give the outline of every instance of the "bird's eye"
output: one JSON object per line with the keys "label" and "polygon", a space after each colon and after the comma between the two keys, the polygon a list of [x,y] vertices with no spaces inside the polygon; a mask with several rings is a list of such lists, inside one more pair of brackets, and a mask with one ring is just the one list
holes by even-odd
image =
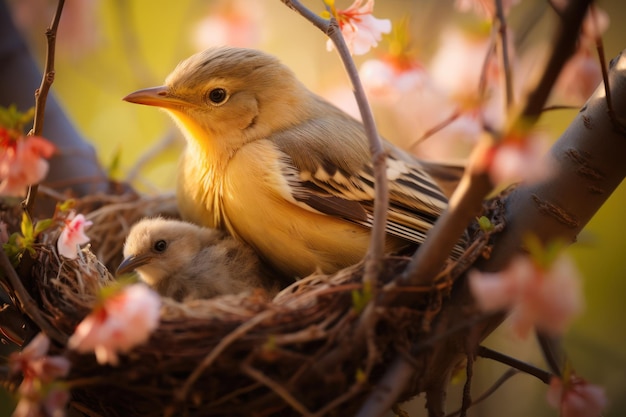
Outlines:
{"label": "bird's eye", "polygon": [[164,240],[159,240],[155,242],[153,246],[154,251],[158,252],[160,253],[165,251],[167,247],[167,242]]}
{"label": "bird's eye", "polygon": [[215,88],[211,90],[210,90],[207,95],[208,100],[213,104],[221,104],[226,101],[226,100],[228,96],[227,91],[223,88]]}

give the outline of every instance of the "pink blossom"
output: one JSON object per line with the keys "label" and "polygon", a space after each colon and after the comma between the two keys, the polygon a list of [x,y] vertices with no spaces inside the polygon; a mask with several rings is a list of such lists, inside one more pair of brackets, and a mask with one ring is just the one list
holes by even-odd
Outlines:
{"label": "pink blossom", "polygon": [[417,88],[422,88],[426,82],[430,82],[429,77],[423,68],[416,61],[410,65],[399,65],[391,59],[385,60],[375,59],[371,59],[364,62],[361,66],[359,72],[360,78],[368,96],[374,97],[381,100],[393,102],[406,93],[412,92]]}
{"label": "pink blossom", "polygon": [[583,43],[586,43],[588,46],[595,47],[596,40],[604,34],[610,25],[610,19],[608,13],[595,4],[591,4],[583,21],[581,36]]}
{"label": "pink blossom", "polygon": [[[21,372],[24,374],[24,383],[30,384],[34,378],[44,383],[48,383],[60,377],[66,376],[69,370],[70,364],[66,358],[59,356],[46,356],[50,345],[50,341],[44,333],[39,333],[21,352],[11,354],[9,362],[12,373]],[[19,392],[29,391],[26,387]]]}
{"label": "pink blossom", "polygon": [[536,182],[547,177],[551,171],[551,167],[544,156],[548,146],[548,141],[546,136],[539,132],[535,131],[527,134],[512,134],[504,138],[499,144],[495,145],[487,155],[485,161],[483,161],[493,183],[499,185],[508,184],[521,181],[532,182]]}
{"label": "pink blossom", "polygon": [[94,351],[99,364],[109,363],[113,365],[118,365],[118,353],[124,353],[147,341],[152,331],[159,325],[159,312],[161,300],[158,294],[143,284],[134,284],[124,288],[117,293],[107,298],[88,315],[78,326],[68,342],[68,347],[82,353]]}
{"label": "pink blossom", "polygon": [[64,417],[66,414],[64,408],[69,399],[69,394],[67,390],[56,384],[51,384],[46,389],[45,399],[38,396],[22,396],[19,401],[11,417],[39,417],[43,416],[56,417]]}
{"label": "pink blossom", "polygon": [[599,61],[592,54],[588,49],[579,49],[567,62],[560,74],[555,85],[555,93],[569,104],[577,105],[581,105],[590,97],[602,80],[602,75]]}
{"label": "pink blossom", "polygon": [[[377,46],[378,42],[382,39],[382,33],[391,33],[391,23],[389,19],[377,19],[373,15],[374,0],[366,0],[364,5],[362,0],[355,0],[351,6],[344,10],[338,10],[334,8],[334,1],[330,2],[333,16],[336,18],[349,49],[355,55],[361,55],[366,53],[373,47]],[[333,44],[331,40],[327,40],[327,50],[333,50]]]}
{"label": "pink blossom", "polygon": [[[456,9],[462,12],[468,12],[472,9],[478,16],[492,20],[496,13],[496,9],[495,0],[456,0],[455,5]],[[502,0],[504,14],[507,15],[511,7],[519,3],[520,0]]]}
{"label": "pink blossom", "polygon": [[[23,196],[27,186],[38,183],[46,177],[49,168],[48,163],[44,158],[49,158],[55,152],[55,146],[42,137],[32,136],[21,137],[15,140],[9,138],[8,135],[0,135],[0,195],[13,196]],[[7,131],[3,128],[0,128],[0,134]]]}
{"label": "pink blossom", "polygon": [[576,376],[572,375],[570,379],[564,383],[560,378],[554,377],[551,379],[547,394],[547,399],[549,404],[560,411],[560,417],[601,417],[603,409],[607,406],[607,399],[603,388],[589,383],[583,379]]}
{"label": "pink blossom", "polygon": [[[608,28],[610,24],[610,19],[608,13],[599,7],[595,3],[590,5],[588,9],[582,24],[582,29],[580,34],[581,48],[595,47],[596,39],[602,36]],[[552,0],[553,5],[559,10],[562,11],[567,5],[570,0]]]}
{"label": "pink blossom", "polygon": [[506,270],[496,273],[469,272],[470,287],[479,308],[486,312],[508,309],[511,313],[511,322],[516,333],[522,337],[526,337],[533,325],[552,334],[560,334],[564,332],[574,317],[581,312],[583,305],[581,286],[578,272],[570,258],[562,254],[547,268],[540,267],[527,256],[519,256],[514,258]]}
{"label": "pink blossom", "polygon": [[[435,84],[449,96],[465,112],[476,112],[480,122],[487,125],[496,130],[505,125],[506,118],[505,93],[503,80],[504,74],[501,61],[496,54],[489,54],[492,47],[489,31],[476,31],[462,30],[455,27],[450,27],[442,32],[439,46],[429,65],[429,71]],[[518,61],[516,57],[512,33],[509,32],[509,60],[513,76],[512,81],[514,98],[521,94],[521,78]],[[484,84],[481,91],[481,82]]]}
{"label": "pink blossom", "polygon": [[[381,123],[387,137],[393,140],[395,144],[423,158],[448,161],[466,158],[473,147],[482,130],[479,120],[470,112],[461,113],[458,105],[435,82],[428,71],[415,59],[400,55],[399,60],[395,57],[387,57],[383,60],[375,59],[364,62],[360,69],[360,76],[367,95],[380,120],[387,123]],[[416,145],[426,133],[428,138]]]}
{"label": "pink blossom", "polygon": [[68,374],[70,366],[69,360],[60,356],[46,356],[51,342],[45,334],[39,333],[21,352],[11,354],[9,361],[9,366],[12,373],[22,372],[23,379],[18,391],[21,397],[12,417],[41,416],[39,415],[60,416],[64,415],[63,408],[69,398],[68,393],[55,380]]}
{"label": "pink blossom", "polygon": [[84,229],[92,225],[92,221],[87,221],[81,213],[77,215],[72,211],[66,220],[66,224],[62,231],[57,243],[58,253],[70,259],[76,259],[78,252],[78,246],[85,243],[89,242],[89,237],[85,234]]}

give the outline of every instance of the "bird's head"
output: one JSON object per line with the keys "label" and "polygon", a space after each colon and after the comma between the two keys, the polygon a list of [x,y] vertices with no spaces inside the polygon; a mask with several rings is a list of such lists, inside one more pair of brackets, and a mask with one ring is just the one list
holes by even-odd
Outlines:
{"label": "bird's head", "polygon": [[218,240],[222,233],[211,229],[201,228],[186,222],[174,220],[168,220],[161,218],[150,218],[141,220],[132,227],[125,242],[123,252],[124,258],[117,270],[118,275],[130,272],[135,270],[143,281],[153,286],[157,285],[164,279],[175,274],[182,274],[187,267],[193,262],[193,258],[200,252],[210,239]]}
{"label": "bird's head", "polygon": [[224,47],[205,50],[181,62],[167,78],[165,85],[136,91],[126,96],[124,100],[135,103],[160,107],[169,112],[184,133],[189,143],[200,144],[203,151],[224,150],[231,153],[247,142],[265,137],[271,132],[281,130],[301,120],[305,112],[309,92],[295,77],[291,71],[274,57],[260,51],[249,49]]}

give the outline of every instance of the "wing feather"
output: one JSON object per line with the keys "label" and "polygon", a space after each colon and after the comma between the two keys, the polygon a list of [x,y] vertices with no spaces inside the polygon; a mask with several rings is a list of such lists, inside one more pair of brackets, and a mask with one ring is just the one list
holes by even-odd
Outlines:
{"label": "wing feather", "polygon": [[[373,167],[362,124],[340,112],[327,118],[318,118],[309,120],[296,127],[290,127],[288,131],[275,133],[270,139],[284,155],[283,163],[289,173],[292,198],[316,211],[341,218],[371,228],[373,224],[374,190]],[[419,244],[423,242],[428,231],[447,206],[447,198],[419,160],[384,141],[387,158],[387,176],[389,180],[389,210],[386,230],[389,234],[411,242]],[[463,246],[455,248],[456,256],[463,252]],[[342,126],[337,126],[337,117],[342,119]],[[346,145],[352,149],[349,153],[344,152]]]}

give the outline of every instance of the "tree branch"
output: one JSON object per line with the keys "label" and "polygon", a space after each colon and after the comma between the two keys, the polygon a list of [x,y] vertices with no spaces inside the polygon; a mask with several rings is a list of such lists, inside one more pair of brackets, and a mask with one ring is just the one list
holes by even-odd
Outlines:
{"label": "tree branch", "polygon": [[[456,237],[461,236],[469,223],[480,210],[483,199],[493,189],[487,173],[469,166],[466,172],[450,201],[448,209],[442,214],[435,225],[430,231],[426,240],[418,249],[409,265],[398,281],[402,285],[425,285],[430,283],[451,252],[456,242]],[[520,115],[510,124],[511,128],[522,122],[535,122],[541,113],[552,87],[561,69],[573,51],[581,23],[590,0],[570,1],[562,16],[562,23],[542,77],[529,96],[528,101]],[[486,137],[474,152],[474,156],[486,151],[490,145],[491,138]],[[520,245],[518,240],[516,248],[508,248],[508,256],[512,255]]]}
{"label": "tree branch", "polygon": [[[449,255],[455,243],[455,237],[460,236],[492,187],[486,173],[475,170],[470,165],[452,197],[448,208],[430,231],[427,239],[418,249],[406,270],[396,281],[402,285],[424,285],[430,283]],[[393,389],[382,394],[383,398],[378,398],[380,391],[375,390],[362,407],[360,416],[378,416],[386,412],[404,390],[415,372],[422,372],[422,391],[428,392],[432,386],[441,388],[442,380],[447,380],[453,368],[462,357],[462,341],[447,340],[438,345],[430,358],[428,369],[414,370],[411,363],[399,355],[381,380],[380,385],[393,381]],[[484,269],[495,271],[502,269],[508,261],[519,249],[523,232],[539,232],[545,239],[563,236],[562,229],[553,227],[542,228],[545,209],[539,210],[536,204],[527,202],[534,201],[532,186],[518,187],[506,200],[507,208],[514,210],[507,217],[507,226],[502,234],[498,236],[493,250],[499,252],[483,264]],[[520,115],[510,126],[523,122],[535,122],[544,106],[553,85],[562,67],[572,53],[589,0],[570,1],[562,15],[561,26],[542,77],[530,95]],[[474,303],[466,285],[455,289],[451,298],[447,302],[449,309],[442,311],[435,320],[440,326],[449,327],[468,314],[462,307],[470,308]],[[576,133],[584,136],[586,128],[574,122],[575,128],[570,128],[552,149],[561,149],[570,146],[569,142]],[[504,317],[499,316],[476,326],[480,335],[477,339],[478,343],[498,326]],[[569,176],[565,179],[553,176],[548,180],[554,183],[547,190],[546,196],[569,180],[568,188],[580,188],[580,179]],[[619,183],[602,191],[602,197],[584,217],[584,222],[579,222],[578,232]],[[411,296],[390,296],[383,301],[388,305],[411,302]],[[484,141],[474,152],[484,152],[491,144]],[[613,148],[612,160],[625,154]],[[429,414],[434,416],[442,410],[429,408]],[[579,201],[569,201],[563,208],[582,203]],[[602,124],[604,128],[612,126],[605,116]],[[625,103],[626,108],[626,91],[620,96]],[[527,200],[525,204],[520,204],[522,194]],[[622,137],[620,148],[626,146]],[[580,200],[579,193],[574,193],[575,198]],[[533,211],[529,211],[529,205],[534,205]],[[444,331],[437,326],[437,331]],[[456,337],[464,338],[465,334]]]}
{"label": "tree branch", "polygon": [[510,57],[508,41],[507,24],[502,1],[504,0],[495,0],[496,8],[496,15],[498,23],[498,31],[500,39],[501,47],[500,49],[502,62],[504,73],[505,97],[506,109],[510,110],[514,102],[513,83],[511,66],[510,65]]}
{"label": "tree branch", "polygon": [[[35,92],[35,114],[33,124],[32,134],[36,136],[41,136],[43,130],[44,118],[46,103],[49,91],[55,76],[55,67],[54,65],[55,57],[56,35],[65,0],[58,0],[57,8],[51,24],[46,31],[47,43],[46,61],[45,68],[40,87]],[[37,184],[29,185],[26,199],[23,204],[25,210],[31,215],[33,208],[38,186]]]}
{"label": "tree branch", "polygon": [[481,357],[491,359],[511,367],[522,372],[535,377],[546,384],[549,384],[553,374],[533,366],[527,363],[511,357],[483,346],[479,346],[477,354]]}
{"label": "tree branch", "polygon": [[286,5],[299,13],[326,34],[333,42],[340,56],[353,87],[355,96],[361,115],[366,134],[368,138],[374,171],[375,182],[374,218],[363,281],[371,284],[369,288],[376,289],[375,283],[382,267],[386,230],[385,232],[388,207],[388,187],[386,173],[386,156],[376,126],[371,109],[369,105],[355,65],[338,25],[334,18],[327,20],[314,13],[297,0],[280,0]]}

